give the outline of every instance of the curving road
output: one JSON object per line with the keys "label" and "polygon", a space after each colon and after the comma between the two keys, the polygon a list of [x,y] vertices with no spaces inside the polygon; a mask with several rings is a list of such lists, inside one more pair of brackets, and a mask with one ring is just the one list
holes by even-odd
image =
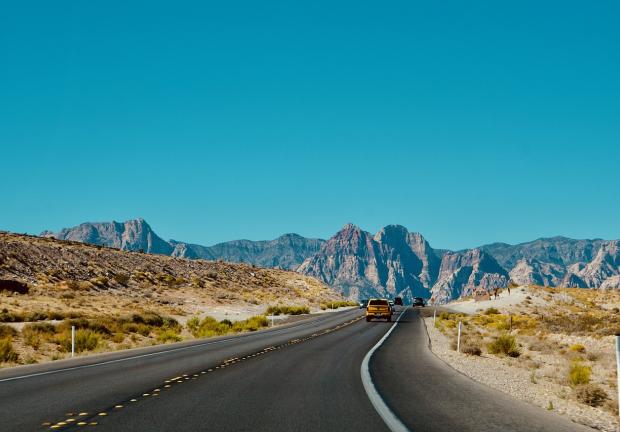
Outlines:
{"label": "curving road", "polygon": [[[391,324],[360,320],[361,310],[328,314],[284,327],[240,336],[164,346],[0,371],[0,431],[81,430],[126,431],[390,431],[369,400],[360,377],[360,365],[368,352],[390,328]],[[441,362],[430,352],[424,327],[415,310],[409,309],[384,343],[379,347],[370,360],[370,373],[381,398],[393,413],[412,431],[588,431],[542,410],[517,401],[468,379]]]}

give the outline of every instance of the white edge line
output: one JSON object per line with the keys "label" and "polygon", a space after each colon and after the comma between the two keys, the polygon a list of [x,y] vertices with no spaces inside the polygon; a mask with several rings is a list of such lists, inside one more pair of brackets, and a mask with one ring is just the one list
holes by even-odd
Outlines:
{"label": "white edge line", "polygon": [[388,427],[393,432],[408,432],[409,430],[395,414],[390,409],[383,400],[373,383],[369,367],[369,363],[371,358],[374,353],[384,342],[388,338],[399,322],[406,309],[401,312],[396,321],[386,333],[370,350],[363,359],[361,367],[361,377],[364,388],[373,406]]}
{"label": "white edge line", "polygon": [[[137,355],[111,360],[53,370],[34,373],[18,376],[0,379],[0,383],[5,382],[18,380],[59,373],[82,369],[90,368],[129,361],[142,358],[168,354],[176,352],[199,348],[209,345],[214,345],[231,341],[232,340],[239,340],[249,336],[258,334],[267,335],[272,335],[309,324],[315,324],[322,319],[308,322],[302,322],[298,324],[283,328],[277,328],[267,332],[257,333],[248,333],[214,341],[208,341],[187,346],[162,350],[154,352]],[[343,314],[347,312],[343,310]]]}

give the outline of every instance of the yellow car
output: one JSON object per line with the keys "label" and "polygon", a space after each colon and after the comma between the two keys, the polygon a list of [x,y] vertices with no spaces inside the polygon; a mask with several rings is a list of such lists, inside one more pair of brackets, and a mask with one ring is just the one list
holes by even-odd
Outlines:
{"label": "yellow car", "polygon": [[372,318],[386,319],[389,323],[392,319],[392,309],[387,299],[370,299],[367,305],[366,314],[366,321],[369,322]]}

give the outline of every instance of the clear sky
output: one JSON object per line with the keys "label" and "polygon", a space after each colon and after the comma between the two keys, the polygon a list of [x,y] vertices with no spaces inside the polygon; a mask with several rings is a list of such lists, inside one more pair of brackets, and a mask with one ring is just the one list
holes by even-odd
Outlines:
{"label": "clear sky", "polygon": [[279,2],[235,1],[151,2],[6,2],[0,20],[0,230],[37,233],[85,222],[145,218],[161,237],[206,244],[241,238],[268,239],[289,231],[312,237],[329,237],[348,221],[374,232],[385,224],[397,223],[424,234],[434,247],[467,248],[494,241],[521,242],[544,236],[620,238],[620,3],[616,1],[578,2],[349,1]]}

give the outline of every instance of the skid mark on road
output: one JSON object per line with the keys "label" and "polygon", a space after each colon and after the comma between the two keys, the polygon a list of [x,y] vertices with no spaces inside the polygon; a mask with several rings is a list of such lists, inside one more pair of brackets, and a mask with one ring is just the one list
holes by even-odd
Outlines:
{"label": "skid mark on road", "polygon": [[293,339],[278,345],[269,346],[255,352],[249,353],[239,357],[232,357],[198,371],[193,371],[170,378],[143,393],[131,396],[108,407],[94,412],[77,411],[67,413],[63,416],[57,416],[61,420],[43,422],[41,426],[46,429],[65,431],[79,430],[85,427],[93,427],[98,425],[110,415],[123,409],[133,409],[141,402],[152,398],[162,396],[181,385],[185,386],[220,370],[231,367],[239,363],[251,360],[296,344],[302,343],[333,332],[351,325],[361,320],[363,315],[330,328],[317,332],[305,337]]}

